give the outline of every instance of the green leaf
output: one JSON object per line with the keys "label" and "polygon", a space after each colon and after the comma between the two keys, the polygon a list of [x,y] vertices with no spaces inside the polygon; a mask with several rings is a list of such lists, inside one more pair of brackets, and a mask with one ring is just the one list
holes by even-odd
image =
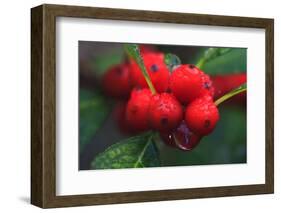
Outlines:
{"label": "green leaf", "polygon": [[144,134],[129,138],[125,140],[112,145],[108,148],[102,153],[101,153],[92,161],[91,166],[92,169],[109,169],[130,168],[134,168],[153,167],[160,166],[160,162],[158,157],[158,153],[154,142],[152,133],[144,133]]}
{"label": "green leaf", "polygon": [[137,44],[124,44],[124,48],[127,54],[128,55],[136,61],[139,59],[137,58],[141,56],[140,55],[139,49]]}
{"label": "green leaf", "polygon": [[100,93],[83,89],[80,89],[79,96],[79,149],[80,153],[88,143],[90,143],[92,138],[96,132],[102,124],[110,111],[110,106],[107,101]]}
{"label": "green leaf", "polygon": [[215,58],[204,65],[203,70],[207,73],[212,75],[225,74],[231,74],[245,72],[247,71],[247,49],[245,48],[232,48],[232,51],[220,57]]}
{"label": "green leaf", "polygon": [[207,63],[215,59],[216,58],[217,58],[224,55],[232,50],[234,48],[208,48],[204,53],[203,57],[201,58],[197,64],[197,67],[201,68]]}
{"label": "green leaf", "polygon": [[180,59],[177,55],[169,53],[165,55],[165,63],[170,71],[171,73],[173,70],[173,69],[181,64],[181,60]]}
{"label": "green leaf", "polygon": [[135,60],[140,68],[143,76],[145,79],[148,86],[152,93],[152,94],[156,94],[156,91],[154,86],[151,81],[150,77],[147,70],[146,69],[143,59],[140,52],[139,46],[136,44],[124,44],[125,52],[126,50],[127,55]]}
{"label": "green leaf", "polygon": [[145,66],[144,63],[143,59],[140,52],[139,46],[136,44],[124,44],[124,47],[126,52],[129,57],[133,58],[133,60],[135,60],[139,66],[145,78],[148,77],[149,79],[149,76]]}
{"label": "green leaf", "polygon": [[234,89],[221,97],[215,101],[215,103],[217,106],[223,102],[227,100],[236,95],[246,91],[247,89],[247,85],[246,83]]}

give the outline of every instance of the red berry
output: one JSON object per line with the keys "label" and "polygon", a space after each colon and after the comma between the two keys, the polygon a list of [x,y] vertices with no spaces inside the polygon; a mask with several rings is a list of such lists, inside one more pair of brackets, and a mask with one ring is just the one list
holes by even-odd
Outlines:
{"label": "red berry", "polygon": [[185,151],[191,150],[196,147],[199,143],[201,139],[201,136],[195,134],[189,130],[185,123],[186,122],[182,122],[178,128],[174,131],[170,133],[161,133],[160,135],[162,139],[167,145],[178,148],[182,150],[187,150]]}
{"label": "red berry", "polygon": [[113,115],[116,122],[117,126],[121,133],[128,134],[132,133],[128,124],[128,123],[125,118],[126,112],[126,102],[118,102],[115,106],[113,111]]}
{"label": "red berry", "polygon": [[181,105],[173,95],[168,93],[162,93],[160,94],[154,95],[151,99],[148,113],[149,125],[154,129],[160,131],[169,131],[176,128],[182,120],[183,118],[183,110]]}
{"label": "red berry", "polygon": [[117,98],[126,98],[130,95],[131,87],[129,71],[129,66],[126,64],[122,64],[111,67],[108,71],[107,71],[103,77],[102,82],[103,88],[106,94],[112,97]]}
{"label": "red berry", "polygon": [[139,46],[141,54],[149,53],[156,52],[155,46],[147,44],[143,44],[139,45]]}
{"label": "red berry", "polygon": [[216,106],[213,102],[211,97],[209,96],[204,96],[204,97],[196,99],[187,106],[185,114],[185,121],[189,129],[196,134],[203,135],[201,136],[207,135],[211,133],[215,127],[219,119],[219,112]]}
{"label": "red berry", "polygon": [[152,95],[151,91],[148,89],[134,89],[131,93],[131,95],[126,108],[126,120],[128,124],[134,132],[139,132],[144,131],[148,129],[148,111],[149,105]]}
{"label": "red berry", "polygon": [[[164,54],[160,53],[144,53],[146,54],[142,54],[143,60],[147,71],[154,86],[158,93],[159,92],[164,92],[166,91],[168,87],[169,77],[169,71],[164,61]],[[134,60],[131,60],[131,78],[133,85],[139,87],[143,88],[148,87],[148,86],[138,65]]]}
{"label": "red berry", "polygon": [[200,74],[202,81],[203,85],[203,89],[201,90],[200,97],[207,95],[212,96],[210,97],[214,97],[215,91],[212,80],[211,80],[210,76],[203,72],[204,71],[199,70],[201,74]]}
{"label": "red berry", "polygon": [[169,86],[171,90],[178,100],[179,100],[184,104],[186,104],[190,102],[196,98],[199,97],[202,91],[203,87],[203,82],[201,76],[201,72],[193,65],[185,64],[187,65],[182,65],[175,69],[172,73],[170,77],[170,82]]}
{"label": "red berry", "polygon": [[[247,79],[246,74],[244,73],[238,73],[240,74],[235,74],[219,75],[212,77],[213,84],[215,89],[215,99],[217,99],[227,93],[245,83],[246,83]],[[246,92],[244,92],[235,96],[226,102],[231,102],[235,101],[237,103],[245,103],[246,101]]]}

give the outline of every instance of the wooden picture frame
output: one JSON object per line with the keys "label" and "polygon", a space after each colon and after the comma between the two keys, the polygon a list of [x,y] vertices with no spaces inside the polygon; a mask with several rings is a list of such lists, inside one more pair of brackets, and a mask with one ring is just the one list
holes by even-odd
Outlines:
{"label": "wooden picture frame", "polygon": [[[31,105],[31,174],[31,204],[44,208],[91,205],[140,202],[200,198],[260,194],[273,193],[274,189],[274,99],[274,19],[239,17],[162,12],[87,7],[55,5],[42,5],[31,9]],[[56,17],[88,18],[118,20],[152,22],[187,24],[201,25],[258,28],[265,29],[266,35],[266,130],[266,153],[265,184],[200,188],[131,192],[60,196],[56,196],[56,78],[56,70],[55,66],[56,62]]]}

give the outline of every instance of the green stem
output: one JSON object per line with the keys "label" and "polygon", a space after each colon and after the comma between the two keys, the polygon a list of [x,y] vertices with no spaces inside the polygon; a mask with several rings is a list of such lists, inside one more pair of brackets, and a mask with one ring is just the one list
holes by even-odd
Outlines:
{"label": "green stem", "polygon": [[247,89],[246,84],[243,85],[239,87],[224,95],[215,101],[215,105],[217,106],[223,102],[227,100],[236,95],[246,91]]}
{"label": "green stem", "polygon": [[201,68],[205,65],[206,61],[204,57],[200,59],[196,65],[196,67],[198,67],[199,69],[203,69]]}
{"label": "green stem", "polygon": [[139,65],[141,69],[143,75],[145,79],[147,84],[153,95],[157,93],[155,89],[153,84],[152,83],[149,75],[144,64],[144,62],[142,56],[140,52],[139,46],[137,44],[137,50],[139,57],[137,57],[137,62]]}
{"label": "green stem", "polygon": [[131,57],[136,61],[139,66],[147,84],[153,95],[157,93],[155,88],[151,81],[150,77],[146,69],[141,53],[138,45],[136,44],[127,44],[126,46],[125,44],[125,49],[129,57]]}

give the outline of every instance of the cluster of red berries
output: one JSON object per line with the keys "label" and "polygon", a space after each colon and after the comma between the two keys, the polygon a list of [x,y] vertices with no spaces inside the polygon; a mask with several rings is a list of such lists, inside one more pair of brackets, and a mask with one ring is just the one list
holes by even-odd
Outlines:
{"label": "cluster of red berries", "polygon": [[121,127],[135,133],[146,131],[151,129],[159,132],[164,142],[169,145],[185,150],[191,150],[198,144],[202,137],[211,133],[215,127],[219,117],[219,113],[217,108],[213,101],[214,93],[214,88],[211,80],[209,76],[192,64],[186,64],[175,67],[171,73],[164,61],[164,54],[156,52],[147,52],[142,54],[143,61],[152,83],[156,90],[157,94],[152,94],[138,64],[132,58],[128,63],[115,66],[106,73],[103,79],[103,86],[106,93],[112,97],[126,99],[126,104],[119,105],[118,111],[119,115],[118,122],[122,123]]}

